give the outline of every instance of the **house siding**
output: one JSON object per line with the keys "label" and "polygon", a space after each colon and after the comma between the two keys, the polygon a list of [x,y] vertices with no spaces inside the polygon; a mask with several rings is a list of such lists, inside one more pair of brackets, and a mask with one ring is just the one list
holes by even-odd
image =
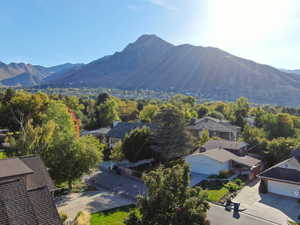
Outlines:
{"label": "house siding", "polygon": [[212,174],[219,174],[220,171],[228,170],[230,169],[230,165],[228,161],[226,162],[220,162],[202,155],[190,155],[185,158],[186,163],[190,165],[191,171],[195,173],[211,175]]}

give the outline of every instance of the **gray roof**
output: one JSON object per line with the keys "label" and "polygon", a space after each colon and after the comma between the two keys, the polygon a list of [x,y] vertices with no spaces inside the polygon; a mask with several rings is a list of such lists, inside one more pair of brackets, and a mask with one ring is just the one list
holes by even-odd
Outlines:
{"label": "gray roof", "polygon": [[138,122],[134,123],[128,122],[120,122],[107,133],[107,135],[108,137],[117,138],[121,139],[125,137],[125,135],[130,133],[133,130],[137,128],[140,128],[144,126],[152,128],[154,128],[154,125],[152,124]]}
{"label": "gray roof", "polygon": [[85,135],[92,135],[94,136],[105,135],[109,132],[111,128],[99,128],[99,129],[88,131],[89,130],[84,130],[82,133],[83,137]]}
{"label": "gray roof", "polygon": [[50,191],[56,190],[57,189],[54,184],[42,160],[39,156],[30,156],[26,157],[22,157],[20,158],[28,167],[34,171],[35,172],[26,176],[27,190],[30,190],[46,186],[48,187]]}
{"label": "gray roof", "polygon": [[232,125],[227,121],[220,120],[210,117],[205,117],[195,121],[193,125],[188,126],[189,129],[204,130],[206,129],[210,131],[229,132],[236,132],[240,130],[240,127]]}
{"label": "gray roof", "polygon": [[213,149],[205,152],[199,153],[195,153],[195,155],[199,154],[213,159],[220,162],[226,162],[232,160],[236,162],[250,167],[258,165],[261,161],[261,160],[255,158],[247,155],[248,156],[238,156],[226,150],[217,148],[219,149]]}
{"label": "gray roof", "polygon": [[9,177],[26,175],[28,174],[32,174],[34,171],[24,164],[20,159],[16,158],[7,158],[9,159],[4,159],[0,160],[0,179],[3,178]]}
{"label": "gray roof", "polygon": [[[259,174],[259,177],[261,177],[273,179],[290,182],[297,183],[299,183],[300,185],[300,158],[293,157],[289,159],[277,164],[270,168],[266,170]],[[299,170],[295,169],[285,168],[281,166],[286,163],[290,163],[289,164],[296,168],[299,168]]]}
{"label": "gray roof", "polygon": [[246,142],[231,141],[227,140],[208,140],[203,147],[207,150],[219,148],[227,149],[232,150],[238,150],[248,145]]}
{"label": "gray roof", "polygon": [[[59,216],[51,195],[48,188],[53,184],[51,179],[48,174],[46,169],[40,157],[35,156],[33,157],[27,157],[19,159],[17,158],[0,160],[0,171],[2,174],[0,181],[0,224],[7,225],[62,225],[60,221]],[[10,170],[1,170],[5,165]]]}

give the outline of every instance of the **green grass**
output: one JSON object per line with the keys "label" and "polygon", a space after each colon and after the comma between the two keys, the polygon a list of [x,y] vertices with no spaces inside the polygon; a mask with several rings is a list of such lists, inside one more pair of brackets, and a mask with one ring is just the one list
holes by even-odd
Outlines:
{"label": "green grass", "polygon": [[103,212],[96,213],[92,214],[91,219],[91,225],[124,225],[124,220],[128,217],[129,213],[138,210],[134,207],[136,206],[127,206],[125,207],[124,207],[107,211]]}
{"label": "green grass", "polygon": [[0,152],[0,159],[5,159],[7,157],[5,153],[4,152]]}
{"label": "green grass", "polygon": [[229,192],[227,188],[223,187],[220,189],[208,189],[204,191],[207,193],[208,197],[208,201],[217,202],[219,201]]}

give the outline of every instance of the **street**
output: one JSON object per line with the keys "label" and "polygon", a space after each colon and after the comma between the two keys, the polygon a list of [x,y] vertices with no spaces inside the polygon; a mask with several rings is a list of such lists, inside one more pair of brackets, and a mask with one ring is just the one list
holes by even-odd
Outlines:
{"label": "street", "polygon": [[240,213],[238,218],[233,217],[233,211],[229,212],[224,209],[224,207],[219,206],[210,204],[210,209],[207,214],[209,219],[211,223],[210,225],[279,225],[274,223],[263,220],[260,219],[246,214]]}

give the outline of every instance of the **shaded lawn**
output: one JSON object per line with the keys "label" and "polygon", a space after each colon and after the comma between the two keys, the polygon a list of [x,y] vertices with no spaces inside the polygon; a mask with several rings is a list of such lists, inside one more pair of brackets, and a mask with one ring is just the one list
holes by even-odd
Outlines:
{"label": "shaded lawn", "polygon": [[106,211],[104,212],[95,213],[91,215],[91,225],[124,225],[124,221],[128,216],[130,213],[137,210],[134,205],[130,205],[132,206],[128,206],[115,209]]}

